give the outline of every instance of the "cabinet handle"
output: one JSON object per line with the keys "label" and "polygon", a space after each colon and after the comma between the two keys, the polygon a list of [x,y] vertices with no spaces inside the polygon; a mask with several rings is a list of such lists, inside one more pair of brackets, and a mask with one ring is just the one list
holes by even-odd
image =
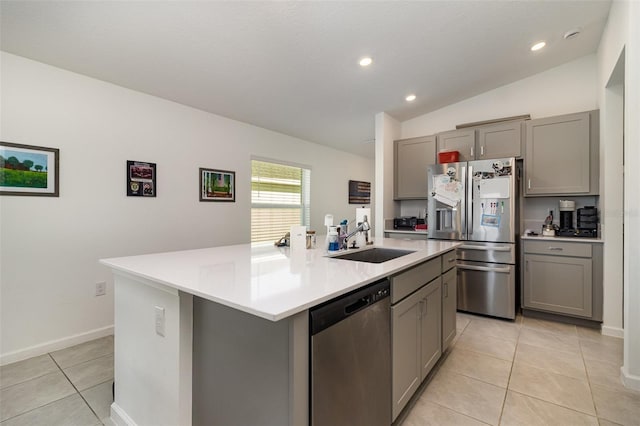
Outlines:
{"label": "cabinet handle", "polygon": [[525,263],[525,271],[528,272],[529,270],[529,263],[528,259]]}
{"label": "cabinet handle", "polygon": [[483,156],[484,156],[484,146],[481,146],[480,155]]}
{"label": "cabinet handle", "polygon": [[456,261],[456,258],[450,258],[448,261],[448,263],[452,263]]}
{"label": "cabinet handle", "polygon": [[473,159],[474,155],[474,148],[475,147],[471,146],[470,151],[470,155]]}
{"label": "cabinet handle", "polygon": [[448,298],[448,283],[445,283],[444,286],[445,293],[444,297],[447,298]]}
{"label": "cabinet handle", "polygon": [[549,247],[549,250],[554,251],[563,251],[563,248],[561,247]]}
{"label": "cabinet handle", "polygon": [[531,189],[531,179],[528,179],[528,189]]}

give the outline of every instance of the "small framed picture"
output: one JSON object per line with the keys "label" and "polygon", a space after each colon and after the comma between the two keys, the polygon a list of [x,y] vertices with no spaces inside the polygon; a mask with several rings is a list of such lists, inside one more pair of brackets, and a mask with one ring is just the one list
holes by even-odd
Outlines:
{"label": "small framed picture", "polygon": [[213,169],[201,168],[199,170],[199,177],[200,201],[224,201],[235,202],[235,172],[231,171],[217,170]]}
{"label": "small framed picture", "polygon": [[59,149],[18,144],[6,142],[0,142],[0,195],[48,196],[59,197]]}
{"label": "small framed picture", "polygon": [[348,204],[370,204],[371,182],[349,180]]}
{"label": "small framed picture", "polygon": [[127,161],[127,196],[156,197],[156,164],[152,163],[136,161]]}

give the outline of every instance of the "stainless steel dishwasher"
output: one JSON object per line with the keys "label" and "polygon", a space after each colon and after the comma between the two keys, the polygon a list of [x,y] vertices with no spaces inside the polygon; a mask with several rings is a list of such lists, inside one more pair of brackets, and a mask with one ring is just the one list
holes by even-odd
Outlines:
{"label": "stainless steel dishwasher", "polygon": [[390,297],[389,279],[385,279],[330,301],[310,310],[311,344],[311,401],[310,420],[312,426],[325,426],[391,425]]}

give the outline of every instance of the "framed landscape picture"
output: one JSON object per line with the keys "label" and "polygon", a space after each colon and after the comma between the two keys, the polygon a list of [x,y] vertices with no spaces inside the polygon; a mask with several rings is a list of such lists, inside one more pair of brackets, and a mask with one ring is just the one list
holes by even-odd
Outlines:
{"label": "framed landscape picture", "polygon": [[231,171],[217,170],[213,169],[201,168],[199,170],[199,183],[200,201],[224,201],[235,202],[235,172]]}
{"label": "framed landscape picture", "polygon": [[136,161],[127,161],[127,196],[155,197],[157,189],[156,186],[156,164],[152,163]]}
{"label": "framed landscape picture", "polygon": [[0,195],[50,196],[59,197],[59,149],[18,144],[6,142],[0,142]]}

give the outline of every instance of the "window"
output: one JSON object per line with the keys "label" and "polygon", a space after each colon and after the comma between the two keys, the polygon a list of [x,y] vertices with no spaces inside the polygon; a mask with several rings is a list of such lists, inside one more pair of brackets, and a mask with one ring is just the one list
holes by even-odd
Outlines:
{"label": "window", "polygon": [[292,225],[301,225],[310,226],[310,169],[258,160],[252,160],[251,194],[252,198],[251,211],[251,242],[276,241],[289,231]]}

